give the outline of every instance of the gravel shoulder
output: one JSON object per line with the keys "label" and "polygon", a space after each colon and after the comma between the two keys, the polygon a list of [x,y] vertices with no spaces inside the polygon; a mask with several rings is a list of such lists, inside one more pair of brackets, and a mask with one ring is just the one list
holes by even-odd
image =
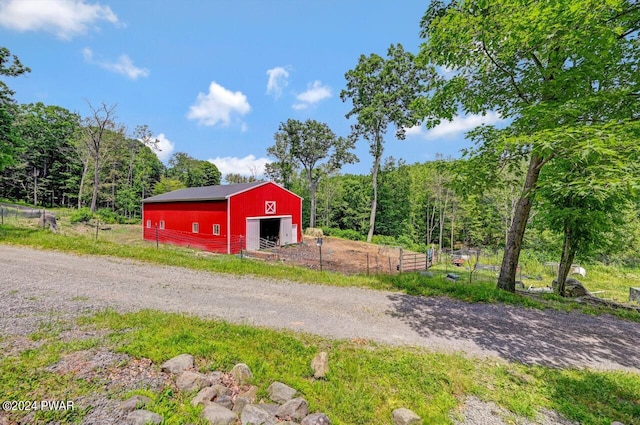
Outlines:
{"label": "gravel shoulder", "polygon": [[152,265],[120,259],[77,255],[0,245],[0,336],[25,336],[53,318],[68,319],[109,307],[123,312],[149,308],[170,312],[178,312],[260,326],[289,329],[340,339],[360,338],[387,344],[416,346],[443,352],[460,352],[467,356],[496,357],[511,361],[557,367],[587,367],[600,370],[625,370],[640,372],[640,325],[606,316],[592,317],[577,313],[532,310],[509,306],[486,304],[469,304],[445,298],[414,297],[398,293],[355,288],[344,288],[279,281],[247,276],[234,276]]}

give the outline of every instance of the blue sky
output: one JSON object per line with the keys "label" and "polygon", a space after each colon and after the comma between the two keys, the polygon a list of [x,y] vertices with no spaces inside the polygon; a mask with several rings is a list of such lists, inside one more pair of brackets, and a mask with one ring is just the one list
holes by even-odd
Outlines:
{"label": "blue sky", "polygon": [[[314,119],[328,124],[337,135],[348,135],[350,123],[345,117],[351,104],[341,102],[339,94],[345,85],[344,73],[356,66],[360,54],[376,53],[384,56],[390,43],[401,43],[408,50],[417,52],[421,40],[418,35],[420,19],[427,7],[427,2],[412,0],[397,2],[374,0],[261,0],[210,1],[200,0],[175,1],[157,0],[0,0],[0,36],[2,44],[33,70],[29,75],[7,80],[19,103],[41,102],[61,106],[85,116],[88,112],[87,102],[117,104],[117,118],[132,132],[136,125],[147,124],[161,143],[160,158],[166,162],[171,153],[181,151],[199,159],[212,160],[224,174],[234,172],[247,175],[256,170],[260,173],[267,159],[266,152],[280,123],[290,118],[299,120]],[[385,154],[411,163],[432,160],[436,153],[457,157],[461,148],[470,145],[464,138],[464,132],[483,122],[494,123],[499,120],[495,113],[482,117],[459,117],[432,130],[411,129],[405,141],[397,141],[391,132],[386,137]],[[359,141],[356,152],[361,162],[344,168],[343,172],[368,173],[372,162],[366,141]]]}

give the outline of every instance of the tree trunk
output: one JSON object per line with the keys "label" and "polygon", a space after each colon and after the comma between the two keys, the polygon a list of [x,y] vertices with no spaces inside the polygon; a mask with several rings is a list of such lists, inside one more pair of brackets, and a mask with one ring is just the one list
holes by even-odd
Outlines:
{"label": "tree trunk", "polygon": [[82,206],[82,194],[85,180],[87,171],[88,171],[88,162],[83,163],[83,169],[79,186],[78,199],[77,203],[77,207],[79,210]]}
{"label": "tree trunk", "polygon": [[572,229],[566,224],[564,232],[564,239],[562,255],[558,270],[557,283],[555,291],[558,295],[565,296],[565,285],[567,277],[571,269],[571,266],[575,257],[576,252],[576,248],[572,240]]}
{"label": "tree trunk", "polygon": [[316,223],[316,199],[317,183],[310,177],[309,185],[310,193],[310,210],[309,227],[314,228]]}
{"label": "tree trunk", "polygon": [[99,161],[96,156],[96,158],[94,162],[94,184],[91,205],[90,209],[92,213],[95,212],[97,203],[98,190],[99,186]]}
{"label": "tree trunk", "polygon": [[372,176],[373,196],[370,217],[369,229],[367,237],[367,242],[371,243],[373,235],[375,224],[376,217],[377,203],[377,194],[378,190],[377,185],[377,177],[379,169],[381,154],[381,147],[380,136],[376,136],[376,142],[373,169],[372,172]]}
{"label": "tree trunk", "polygon": [[529,164],[522,195],[517,203],[507,242],[498,280],[497,287],[504,290],[515,292],[515,282],[519,258],[527,222],[531,211],[533,194],[535,190],[541,167],[543,163],[543,158],[535,154],[532,154]]}

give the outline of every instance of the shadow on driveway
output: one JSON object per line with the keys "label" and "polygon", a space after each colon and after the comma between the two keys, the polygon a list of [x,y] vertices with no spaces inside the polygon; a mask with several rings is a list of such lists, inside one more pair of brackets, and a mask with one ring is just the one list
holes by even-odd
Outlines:
{"label": "shadow on driveway", "polygon": [[406,323],[422,337],[442,337],[450,339],[469,340],[481,348],[495,352],[507,360],[553,367],[589,367],[602,370],[622,369],[640,372],[640,324],[607,316],[590,316],[574,312],[568,313],[552,310],[536,310],[496,304],[466,303],[445,298],[431,298],[392,293],[389,297],[394,308],[390,314]]}

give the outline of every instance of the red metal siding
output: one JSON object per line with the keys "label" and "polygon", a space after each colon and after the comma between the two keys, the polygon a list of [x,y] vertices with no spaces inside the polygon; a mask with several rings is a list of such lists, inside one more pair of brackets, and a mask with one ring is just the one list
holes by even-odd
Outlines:
{"label": "red metal siding", "polygon": [[[217,252],[227,253],[227,234],[226,201],[206,201],[204,202],[183,202],[149,203],[144,204],[144,239],[154,241],[158,238],[159,242],[195,247]],[[213,235],[213,224],[220,224],[220,235]],[[196,235],[192,232],[192,223],[198,223],[199,231]],[[164,220],[164,230],[159,228],[161,220]],[[151,228],[147,228],[147,220],[151,220]],[[159,227],[156,233],[156,226]]]}
{"label": "red metal siding", "polygon": [[[230,226],[232,235],[246,235],[246,217],[292,216],[292,224],[297,225],[298,232],[297,239],[300,242],[302,229],[301,222],[301,208],[302,200],[297,196],[275,184],[270,182],[266,184],[232,196],[230,199]],[[265,203],[268,201],[275,201],[275,214],[267,214]]]}
{"label": "red metal siding", "polygon": [[[222,253],[228,253],[228,242],[230,254],[238,253],[246,245],[246,217],[292,216],[292,224],[297,225],[297,240],[301,240],[301,198],[273,183],[269,182],[260,186],[232,196],[229,200],[230,219],[227,215],[227,201],[169,202],[147,203],[143,204],[143,236],[145,240],[189,246]],[[275,201],[275,213],[267,214],[266,201]],[[220,236],[213,236],[213,224],[220,224]],[[199,223],[199,234],[194,234],[191,228],[194,222]],[[159,229],[161,219],[165,221],[165,230]],[[146,228],[147,220],[151,220],[151,228]]]}

